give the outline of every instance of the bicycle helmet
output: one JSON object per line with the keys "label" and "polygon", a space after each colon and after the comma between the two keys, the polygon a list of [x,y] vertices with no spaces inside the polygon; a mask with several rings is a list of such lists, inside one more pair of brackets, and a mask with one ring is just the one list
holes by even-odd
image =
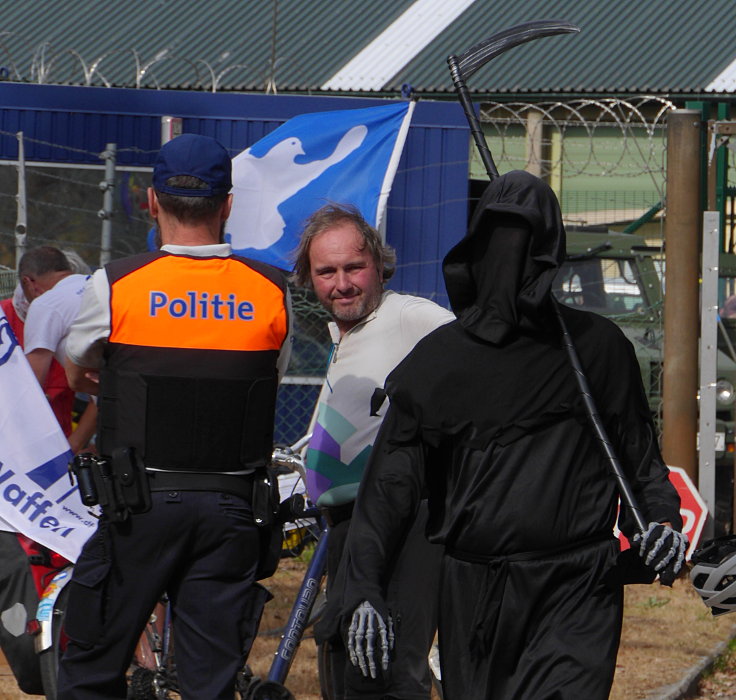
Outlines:
{"label": "bicycle helmet", "polygon": [[708,542],[700,549],[694,552],[691,560],[692,568],[690,574],[692,585],[715,616],[736,611],[736,536],[731,535],[717,538]]}

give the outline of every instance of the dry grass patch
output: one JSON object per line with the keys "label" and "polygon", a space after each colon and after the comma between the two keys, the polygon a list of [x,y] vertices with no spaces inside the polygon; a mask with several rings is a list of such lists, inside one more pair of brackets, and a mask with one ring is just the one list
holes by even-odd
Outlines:
{"label": "dry grass patch", "polygon": [[647,697],[653,690],[679,681],[695,664],[708,655],[718,643],[730,639],[736,632],[736,620],[732,615],[714,618],[687,580],[679,579],[671,589],[658,584],[626,586],[624,626],[611,700],[630,700]]}
{"label": "dry grass patch", "polygon": [[[624,627],[611,700],[633,700],[647,698],[657,689],[677,682],[697,663],[711,652],[718,643],[736,637],[736,614],[714,618],[686,580],[678,580],[671,589],[656,584],[626,587]],[[284,559],[274,577],[263,582],[275,596],[266,607],[259,637],[255,642],[249,661],[256,675],[265,679],[280,638],[278,632],[285,624],[306,568],[306,559]],[[317,667],[317,648],[308,629],[288,676],[287,685],[298,700],[321,700]],[[736,694],[736,651],[730,650],[716,663],[716,672],[706,677],[701,685],[701,699],[724,698]],[[32,698],[18,690],[9,669],[0,655],[0,700]]]}

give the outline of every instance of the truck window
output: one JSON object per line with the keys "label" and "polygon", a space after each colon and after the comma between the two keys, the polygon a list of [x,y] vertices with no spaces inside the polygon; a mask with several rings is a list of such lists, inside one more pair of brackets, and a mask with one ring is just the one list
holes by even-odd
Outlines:
{"label": "truck window", "polygon": [[637,277],[629,261],[601,258],[588,258],[590,259],[568,260],[562,265],[553,285],[553,292],[558,300],[568,305],[605,314],[626,314],[643,312],[646,301],[641,291]]}

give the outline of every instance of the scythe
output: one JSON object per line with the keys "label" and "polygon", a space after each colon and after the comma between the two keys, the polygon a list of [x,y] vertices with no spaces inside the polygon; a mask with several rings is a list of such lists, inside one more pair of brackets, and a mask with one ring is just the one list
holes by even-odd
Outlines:
{"label": "scythe", "polygon": [[475,72],[492,59],[518,45],[544,37],[553,35],[579,32],[580,28],[570,22],[547,20],[541,20],[520,24],[497,33],[474,45],[459,56],[452,54],[447,59],[454,85],[470,126],[471,132],[490,179],[496,179],[499,174],[489,150],[471,101],[469,92],[465,80],[471,77]]}
{"label": "scythe", "polygon": [[[562,21],[542,20],[520,24],[497,33],[474,45],[460,56],[450,55],[447,59],[453,82],[470,127],[474,139],[490,180],[495,180],[499,175],[473,107],[465,80],[492,59],[516,46],[542,37],[560,34],[578,33],[581,29],[573,24]],[[647,532],[647,525],[598,413],[583,369],[569,333],[556,303],[555,310],[562,332],[563,340],[591,426],[608,463],[610,471],[616,480],[621,500],[631,512],[641,533]]]}

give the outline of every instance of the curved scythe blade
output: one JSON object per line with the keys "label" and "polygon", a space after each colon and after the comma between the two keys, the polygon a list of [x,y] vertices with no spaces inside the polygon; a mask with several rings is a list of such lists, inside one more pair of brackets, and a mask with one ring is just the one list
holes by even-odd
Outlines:
{"label": "curved scythe blade", "polygon": [[553,35],[580,32],[580,28],[570,22],[550,20],[539,20],[520,24],[499,32],[476,44],[458,57],[458,65],[464,78],[468,78],[486,63],[497,56],[518,45],[540,38]]}
{"label": "curved scythe blade", "polygon": [[496,179],[499,175],[473,107],[465,80],[491,59],[516,46],[542,37],[560,34],[580,32],[580,28],[568,22],[549,20],[540,20],[520,24],[497,33],[473,46],[459,57],[453,54],[447,58],[453,82],[470,127],[471,132],[490,180]]}

